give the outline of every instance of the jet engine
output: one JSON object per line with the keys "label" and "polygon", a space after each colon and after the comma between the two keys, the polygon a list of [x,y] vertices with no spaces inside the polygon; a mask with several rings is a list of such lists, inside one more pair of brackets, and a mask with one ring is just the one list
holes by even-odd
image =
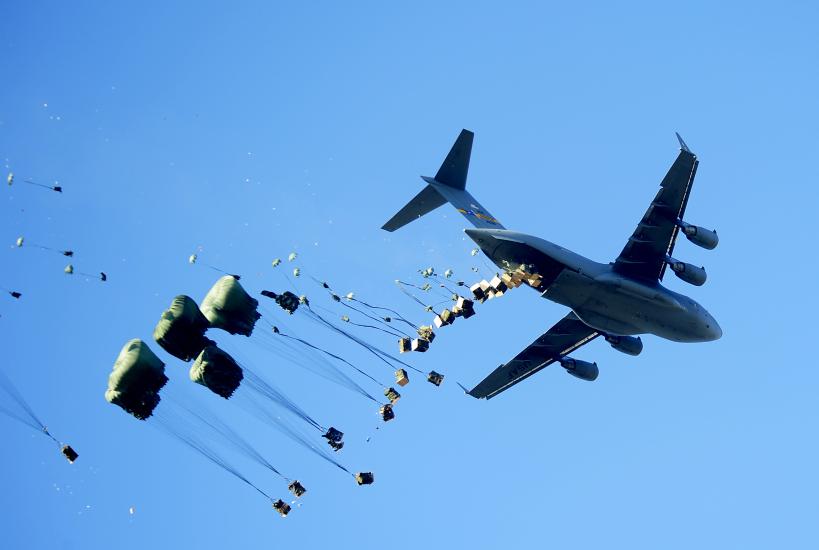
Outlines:
{"label": "jet engine", "polygon": [[643,343],[639,337],[627,336],[606,335],[605,338],[608,343],[616,350],[631,356],[636,356],[640,354],[643,348]]}
{"label": "jet engine", "polygon": [[707,276],[705,269],[702,267],[697,267],[692,264],[679,261],[669,257],[667,260],[668,265],[680,279],[690,284],[697,286],[701,286],[706,282]]}
{"label": "jet engine", "polygon": [[560,358],[560,364],[566,369],[568,373],[580,379],[588,381],[592,381],[596,380],[599,374],[599,370],[596,363],[592,363],[567,357]]}
{"label": "jet engine", "polygon": [[696,245],[708,250],[712,250],[718,245],[719,239],[715,230],[709,230],[699,226],[689,224],[683,221],[679,221],[678,224],[687,239]]}

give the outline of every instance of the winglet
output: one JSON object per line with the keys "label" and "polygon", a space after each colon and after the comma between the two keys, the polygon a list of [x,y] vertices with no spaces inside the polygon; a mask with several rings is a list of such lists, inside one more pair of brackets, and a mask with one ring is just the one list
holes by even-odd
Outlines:
{"label": "winglet", "polygon": [[675,132],[676,137],[677,137],[680,144],[681,150],[682,150],[688,153],[692,153],[684,141],[680,134]]}
{"label": "winglet", "polygon": [[459,382],[456,381],[456,384],[463,390],[466,395],[472,395],[468,389]]}

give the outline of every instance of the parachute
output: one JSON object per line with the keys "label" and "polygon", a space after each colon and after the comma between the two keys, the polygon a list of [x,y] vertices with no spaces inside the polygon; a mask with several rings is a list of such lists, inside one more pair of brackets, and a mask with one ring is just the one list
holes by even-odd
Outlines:
{"label": "parachute", "polygon": [[195,382],[206,387],[216,394],[226,399],[230,398],[239,386],[244,376],[242,369],[231,356],[214,345],[207,345],[201,352],[196,359],[190,370],[190,379]]}
{"label": "parachute", "polygon": [[166,352],[186,362],[196,357],[211,342],[204,335],[210,324],[193,299],[185,295],[179,295],[174,298],[168,309],[163,312],[153,332],[153,338]]}
{"label": "parachute", "polygon": [[0,370],[0,390],[6,393],[17,406],[17,410],[9,409],[0,403],[0,412],[12,419],[46,436],[59,446],[61,453],[72,465],[79,455],[70,445],[61,443],[56,437],[52,435],[48,429],[9,378]]}
{"label": "parachute", "polygon": [[107,401],[118,406],[139,420],[145,420],[150,417],[160,401],[159,390],[167,383],[168,379],[164,372],[164,364],[141,339],[132,339],[123,347],[117,359],[109,376],[108,388],[104,395]]}
{"label": "parachute", "polygon": [[236,277],[227,275],[218,280],[209,291],[202,302],[201,311],[210,323],[211,327],[222,329],[232,334],[237,334],[248,336],[252,333],[256,322],[261,316],[257,311],[258,301],[250,296],[239,283]]}

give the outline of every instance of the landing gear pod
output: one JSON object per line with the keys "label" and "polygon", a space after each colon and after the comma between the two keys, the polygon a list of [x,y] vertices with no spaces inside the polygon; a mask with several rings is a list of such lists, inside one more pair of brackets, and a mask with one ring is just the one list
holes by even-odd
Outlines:
{"label": "landing gear pod", "polygon": [[69,445],[63,445],[61,448],[61,454],[67,459],[69,463],[73,464],[78,457],[78,453]]}
{"label": "landing gear pod", "polygon": [[355,474],[355,478],[358,485],[371,485],[374,481],[374,477],[373,473],[369,472],[361,472]]}

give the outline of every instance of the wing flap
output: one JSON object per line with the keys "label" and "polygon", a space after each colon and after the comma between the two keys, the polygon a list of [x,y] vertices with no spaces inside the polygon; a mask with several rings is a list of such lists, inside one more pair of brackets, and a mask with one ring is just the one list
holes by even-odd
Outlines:
{"label": "wing flap", "polygon": [[545,368],[562,357],[567,355],[597,337],[599,333],[586,325],[572,312],[570,313],[507,363],[498,367],[468,393],[474,397],[489,399]]}

